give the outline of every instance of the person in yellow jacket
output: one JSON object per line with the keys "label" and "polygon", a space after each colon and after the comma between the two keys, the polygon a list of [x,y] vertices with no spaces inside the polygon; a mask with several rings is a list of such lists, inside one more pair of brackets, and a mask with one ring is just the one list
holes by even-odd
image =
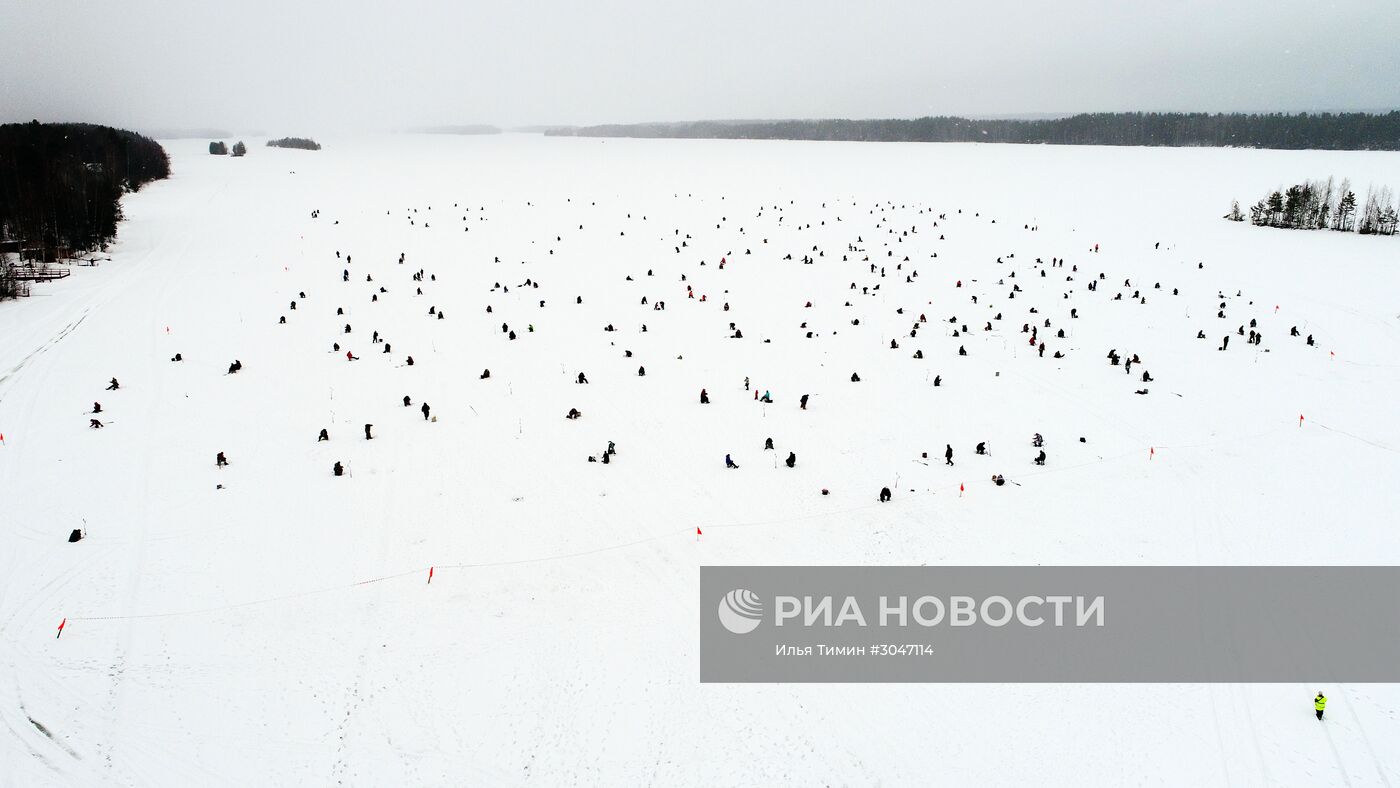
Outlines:
{"label": "person in yellow jacket", "polygon": [[1317,719],[1322,720],[1327,701],[1326,697],[1320,692],[1315,696],[1314,703]]}

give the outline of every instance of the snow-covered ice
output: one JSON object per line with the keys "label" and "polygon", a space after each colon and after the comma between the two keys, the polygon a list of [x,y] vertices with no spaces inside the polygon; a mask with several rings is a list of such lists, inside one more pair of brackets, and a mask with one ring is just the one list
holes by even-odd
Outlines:
{"label": "snow-covered ice", "polygon": [[[175,176],[128,197],[113,260],[0,306],[0,785],[525,785],[931,784],[1388,785],[1400,779],[1400,687],[1384,685],[1140,685],[700,685],[697,674],[698,565],[711,564],[1395,564],[1400,493],[1400,247],[1396,239],[1262,229],[1220,220],[1232,200],[1311,176],[1400,186],[1400,154],[1382,153],[395,135],[326,141],[320,153],[251,147],[245,159],[207,156],[204,141],[168,141]],[[1110,347],[1142,359],[1130,376],[1104,358]],[[1032,433],[1044,433],[1049,464],[1032,466]],[[1234,331],[1254,317],[1264,338],[1257,348]],[[1048,347],[1040,358],[1019,329],[1029,321]],[[1312,694],[1331,696],[1325,724],[1312,718]],[[587,463],[613,440],[614,463]],[[756,403],[744,377],[776,402]],[[94,400],[107,427],[88,428]]]}

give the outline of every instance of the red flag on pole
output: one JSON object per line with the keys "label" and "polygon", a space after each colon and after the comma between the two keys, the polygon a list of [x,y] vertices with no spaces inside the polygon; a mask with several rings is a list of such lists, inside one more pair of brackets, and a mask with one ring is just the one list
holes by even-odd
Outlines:
{"label": "red flag on pole", "polygon": [[61,637],[62,632],[66,624],[66,617],[63,619],[58,627],[56,638]]}
{"label": "red flag on pole", "polygon": [[700,527],[696,527],[696,533],[697,537],[701,535],[702,535],[702,531]]}
{"label": "red flag on pole", "polygon": [[1150,447],[1149,454],[1149,458],[1150,460],[1154,458],[1155,454],[1155,447]]}
{"label": "red flag on pole", "polygon": [[965,490],[964,484],[960,482],[959,488],[960,496],[961,498]]}
{"label": "red flag on pole", "polygon": [[1299,427],[1303,426],[1304,417],[1302,413],[1299,416]]}
{"label": "red flag on pole", "polygon": [[427,580],[427,583],[430,584],[433,578],[434,571],[434,567],[430,567]]}

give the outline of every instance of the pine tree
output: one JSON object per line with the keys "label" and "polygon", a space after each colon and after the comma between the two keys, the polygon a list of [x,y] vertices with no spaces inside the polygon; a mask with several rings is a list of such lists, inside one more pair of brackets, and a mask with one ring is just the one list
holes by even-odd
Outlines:
{"label": "pine tree", "polygon": [[1394,235],[1397,231],[1397,224],[1400,224],[1400,216],[1394,206],[1388,206],[1382,214],[1380,220],[1377,232],[1383,235]]}
{"label": "pine tree", "polygon": [[1299,228],[1301,224],[1301,218],[1306,200],[1304,193],[1304,188],[1299,184],[1286,189],[1282,225],[1289,228]]}
{"label": "pine tree", "polygon": [[1396,212],[1391,203],[1392,193],[1390,187],[1382,187],[1377,194],[1377,206],[1373,232],[1384,235],[1390,235],[1395,233]]}
{"label": "pine tree", "polygon": [[1342,215],[1346,200],[1346,196],[1350,191],[1350,182],[1348,178],[1343,178],[1338,188],[1336,201],[1331,212],[1331,228],[1335,231],[1339,231],[1343,230],[1342,221]]}
{"label": "pine tree", "polygon": [[1250,219],[1251,223],[1257,226],[1266,226],[1268,223],[1268,208],[1265,201],[1262,199],[1250,208]]}
{"label": "pine tree", "polygon": [[1340,231],[1352,231],[1354,219],[1356,209],[1356,194],[1347,188],[1348,184],[1344,181],[1342,187],[1342,196],[1339,202],[1332,229]]}
{"label": "pine tree", "polygon": [[1275,190],[1268,198],[1267,204],[1268,212],[1268,218],[1266,224],[1276,227],[1281,226],[1285,207],[1283,195],[1279,190]]}

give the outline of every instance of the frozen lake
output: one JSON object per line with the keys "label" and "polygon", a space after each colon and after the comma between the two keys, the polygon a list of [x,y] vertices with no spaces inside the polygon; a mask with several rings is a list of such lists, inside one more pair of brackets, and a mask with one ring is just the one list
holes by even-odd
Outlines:
{"label": "frozen lake", "polygon": [[[0,306],[0,487],[7,494],[0,543],[0,784],[295,784],[923,784],[1388,785],[1400,778],[1400,688],[1386,685],[1102,685],[700,685],[696,650],[698,566],[709,564],[1393,564],[1400,560],[1394,513],[1400,503],[1400,239],[1257,228],[1220,217],[1281,185],[1328,176],[1400,188],[1400,153],[398,135],[324,140],[322,152],[269,149],[251,138],[245,159],[208,156],[204,140],[166,141],[175,175],[128,197],[113,260]],[[1104,358],[1110,349],[1142,357],[1130,376]],[[1316,690],[1332,697],[1325,728],[1311,714]],[[1031,465],[1033,433],[1046,436],[1047,465]],[[612,440],[618,453],[608,465],[587,462]],[[1020,328],[1037,326],[1043,358]],[[106,427],[88,427],[97,400]]]}

